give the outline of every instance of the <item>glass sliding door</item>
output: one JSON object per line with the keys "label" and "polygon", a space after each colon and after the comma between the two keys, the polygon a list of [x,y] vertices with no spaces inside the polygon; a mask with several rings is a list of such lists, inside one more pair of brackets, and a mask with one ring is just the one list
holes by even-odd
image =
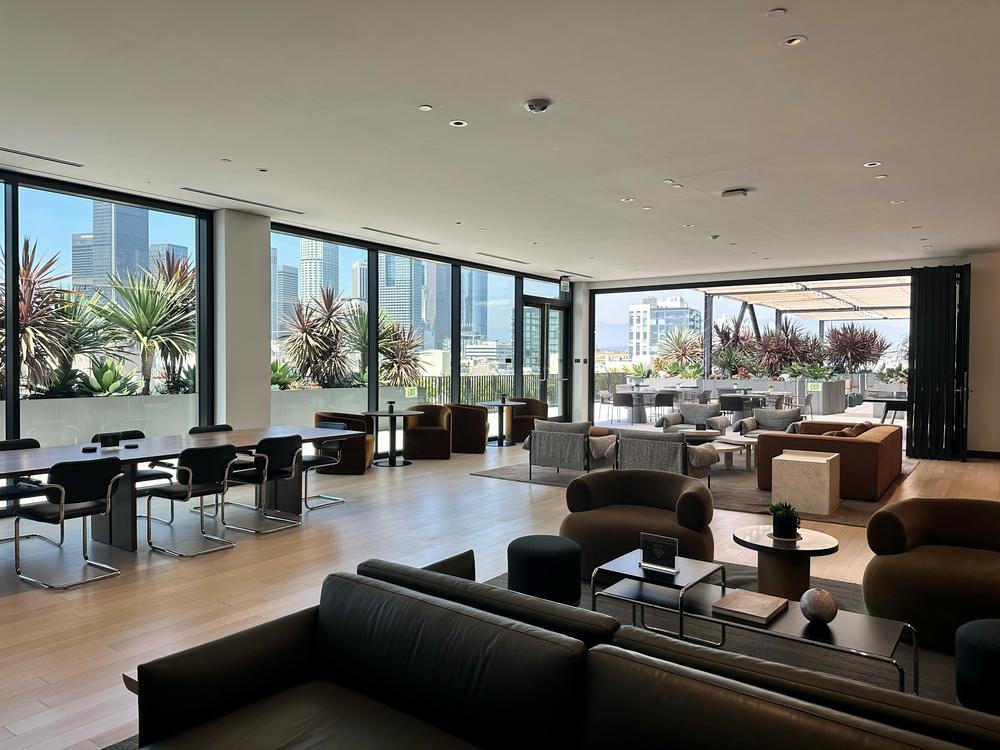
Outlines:
{"label": "glass sliding door", "polygon": [[568,380],[564,354],[565,310],[560,307],[530,303],[524,305],[523,348],[523,380],[525,396],[545,401],[549,404],[549,418],[563,417],[565,409],[565,397]]}

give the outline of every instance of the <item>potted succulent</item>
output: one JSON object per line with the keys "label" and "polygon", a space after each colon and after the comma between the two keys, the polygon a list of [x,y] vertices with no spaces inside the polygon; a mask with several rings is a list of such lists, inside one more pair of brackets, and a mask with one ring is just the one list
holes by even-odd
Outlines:
{"label": "potted succulent", "polygon": [[791,504],[783,502],[784,503],[773,503],[767,508],[772,516],[772,532],[774,537],[780,539],[795,539],[798,535],[798,530],[800,523],[800,517],[798,512]]}

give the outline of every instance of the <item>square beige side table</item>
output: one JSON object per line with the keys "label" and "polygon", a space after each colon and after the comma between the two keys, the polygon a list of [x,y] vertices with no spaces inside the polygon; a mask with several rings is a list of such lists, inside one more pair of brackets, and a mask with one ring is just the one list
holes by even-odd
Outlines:
{"label": "square beige side table", "polygon": [[827,515],[838,509],[840,502],[840,454],[834,453],[792,450],[786,450],[772,460],[772,502],[789,502],[800,512]]}

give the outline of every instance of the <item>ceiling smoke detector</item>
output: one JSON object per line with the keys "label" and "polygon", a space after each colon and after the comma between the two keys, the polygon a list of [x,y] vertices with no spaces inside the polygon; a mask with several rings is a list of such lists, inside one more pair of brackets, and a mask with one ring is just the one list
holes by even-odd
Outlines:
{"label": "ceiling smoke detector", "polygon": [[546,112],[552,104],[551,100],[544,98],[528,99],[523,105],[526,111],[533,114],[538,114]]}

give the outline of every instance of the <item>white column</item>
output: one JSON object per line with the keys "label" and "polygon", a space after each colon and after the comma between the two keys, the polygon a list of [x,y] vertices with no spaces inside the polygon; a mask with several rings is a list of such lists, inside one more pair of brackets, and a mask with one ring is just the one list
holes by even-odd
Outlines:
{"label": "white column", "polygon": [[970,368],[969,425],[968,446],[970,450],[1000,452],[1000,401],[996,396],[997,374],[1000,370],[1000,347],[998,343],[997,326],[1000,319],[1000,251],[970,254],[971,264],[970,323]]}
{"label": "white column", "polygon": [[215,252],[216,422],[230,424],[236,428],[269,426],[270,422],[270,218],[229,209],[214,212]]}
{"label": "white column", "polygon": [[572,378],[571,382],[572,402],[572,421],[588,421],[590,372],[591,367],[589,350],[590,332],[594,322],[590,320],[590,296],[589,285],[584,282],[574,282],[572,314],[573,320],[572,351],[569,355],[572,360]]}

